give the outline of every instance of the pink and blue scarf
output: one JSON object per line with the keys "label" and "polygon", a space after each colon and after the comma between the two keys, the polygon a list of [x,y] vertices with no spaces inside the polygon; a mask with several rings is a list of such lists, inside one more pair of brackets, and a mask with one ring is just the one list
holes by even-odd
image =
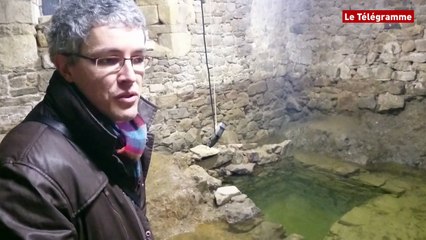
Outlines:
{"label": "pink and blue scarf", "polygon": [[147,140],[147,127],[144,121],[140,115],[137,115],[133,120],[125,122],[117,122],[116,125],[118,132],[120,142],[122,147],[116,150],[117,153],[125,168],[129,178],[128,179],[129,182],[123,186],[123,190],[133,201],[133,202],[139,206],[140,202],[140,196],[138,190],[143,180],[142,171],[142,164],[140,159],[144,152]]}
{"label": "pink and blue scarf", "polygon": [[137,115],[133,120],[126,122],[117,122],[116,125],[118,128],[120,133],[119,135],[121,143],[125,146],[117,150],[117,154],[123,155],[130,159],[135,160],[139,160],[143,153],[146,145],[147,137],[147,128],[145,123],[141,116]]}

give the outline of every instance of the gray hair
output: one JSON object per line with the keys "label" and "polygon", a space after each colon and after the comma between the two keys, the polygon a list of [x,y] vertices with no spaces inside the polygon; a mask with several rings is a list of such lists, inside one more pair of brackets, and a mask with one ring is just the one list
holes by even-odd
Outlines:
{"label": "gray hair", "polygon": [[52,61],[54,56],[61,53],[77,53],[80,51],[82,44],[86,41],[90,31],[94,27],[110,25],[115,26],[122,26],[146,30],[145,19],[141,11],[133,0],[68,0],[59,7],[51,18],[51,23],[48,32],[49,54]]}

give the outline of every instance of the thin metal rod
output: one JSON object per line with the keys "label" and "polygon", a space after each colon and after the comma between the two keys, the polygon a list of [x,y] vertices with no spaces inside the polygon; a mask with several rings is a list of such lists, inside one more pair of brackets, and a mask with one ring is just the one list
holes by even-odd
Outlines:
{"label": "thin metal rod", "polygon": [[[215,110],[213,100],[213,95],[212,90],[210,73],[210,69],[208,61],[208,57],[206,39],[205,23],[204,18],[204,11],[203,6],[204,2],[205,1],[201,0],[201,8],[202,20],[203,34],[203,38],[205,54],[205,58],[207,70],[207,74],[209,86],[210,100],[211,105],[212,113],[215,114]],[[216,123],[215,116],[213,116],[213,134],[215,134]]]}

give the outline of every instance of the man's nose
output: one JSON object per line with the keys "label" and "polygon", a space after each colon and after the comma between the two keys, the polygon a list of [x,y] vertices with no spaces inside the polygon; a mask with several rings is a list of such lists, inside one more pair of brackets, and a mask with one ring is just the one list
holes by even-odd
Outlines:
{"label": "man's nose", "polygon": [[119,73],[123,75],[124,76],[126,80],[136,81],[136,73],[133,67],[133,65],[131,59],[124,59],[123,65],[120,70]]}

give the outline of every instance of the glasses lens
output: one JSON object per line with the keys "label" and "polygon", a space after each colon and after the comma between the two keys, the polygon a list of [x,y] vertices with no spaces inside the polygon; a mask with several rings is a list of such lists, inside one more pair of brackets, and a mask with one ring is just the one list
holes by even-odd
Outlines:
{"label": "glasses lens", "polygon": [[96,63],[97,67],[102,68],[107,68],[116,69],[120,68],[121,63],[122,59],[119,57],[106,57],[104,58],[98,58]]}
{"label": "glasses lens", "polygon": [[118,57],[112,56],[114,57],[105,57],[96,59],[96,65],[98,68],[113,71],[118,71],[122,68],[125,63],[126,60],[130,60],[134,70],[137,71],[144,71],[150,67],[151,62],[151,58],[149,58],[141,56],[135,56],[130,58],[124,58]]}
{"label": "glasses lens", "polygon": [[140,56],[141,57],[137,56],[139,57],[132,57],[132,63],[134,70],[140,71],[144,71],[149,68],[150,60],[151,59],[146,57]]}

